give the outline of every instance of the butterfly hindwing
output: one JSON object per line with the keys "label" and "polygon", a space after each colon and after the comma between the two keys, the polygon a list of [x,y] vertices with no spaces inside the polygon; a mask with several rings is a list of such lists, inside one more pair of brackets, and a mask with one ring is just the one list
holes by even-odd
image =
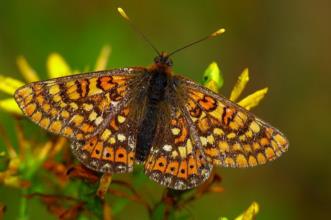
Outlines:
{"label": "butterfly hindwing", "polygon": [[68,137],[75,140],[82,140],[93,136],[102,131],[109,122],[111,117],[126,103],[130,96],[131,92],[128,88],[133,84],[137,85],[144,77],[140,77],[145,70],[142,68],[127,68],[123,69],[117,69],[109,71],[104,71],[75,75],[49,80],[31,83],[20,88],[15,92],[15,99],[26,116],[39,125],[50,132]]}
{"label": "butterfly hindwing", "polygon": [[146,175],[156,182],[169,188],[180,190],[189,189],[194,187],[202,183],[208,178],[212,168],[212,165],[207,162],[194,138],[194,136],[191,132],[191,128],[181,110],[174,105],[164,104],[160,107],[161,113],[158,120],[158,128],[148,157],[145,163],[145,171]]}
{"label": "butterfly hindwing", "polygon": [[186,95],[185,107],[199,137],[205,155],[210,163],[227,167],[250,167],[265,163],[278,158],[281,154],[287,150],[288,145],[288,141],[282,133],[265,122],[257,118],[251,113],[234,103],[211,91],[189,80],[182,77],[176,77]]}
{"label": "butterfly hindwing", "polygon": [[137,123],[140,120],[136,117],[139,116],[131,105],[124,108],[110,120],[105,129],[99,134],[93,137],[83,141],[74,141],[71,146],[73,153],[84,165],[93,170],[105,173],[120,173],[131,172],[133,169],[134,160],[135,156]]}

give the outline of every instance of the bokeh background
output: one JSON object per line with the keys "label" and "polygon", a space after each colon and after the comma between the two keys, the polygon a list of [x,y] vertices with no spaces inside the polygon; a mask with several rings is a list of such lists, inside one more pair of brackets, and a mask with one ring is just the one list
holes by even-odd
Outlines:
{"label": "bokeh background", "polygon": [[[224,74],[225,84],[221,92],[227,97],[239,73],[246,67],[250,68],[251,80],[245,92],[246,94],[266,86],[270,88],[267,98],[253,111],[262,118],[279,128],[287,135],[290,142],[290,150],[278,160],[267,165],[251,169],[217,169],[223,178],[224,193],[207,196],[191,204],[189,208],[196,219],[216,219],[220,216],[234,217],[243,210],[253,201],[257,201],[262,207],[257,219],[320,219],[328,217],[331,205],[330,126],[331,92],[330,41],[331,37],[330,20],[331,3],[327,0],[276,1],[248,0],[237,0],[233,1],[219,0],[194,1],[182,0],[154,1],[150,0],[130,1],[35,0],[31,1],[10,0],[0,2],[0,73],[6,75],[21,79],[16,64],[17,55],[24,55],[32,66],[40,73],[46,73],[45,61],[50,52],[60,52],[74,69],[92,69],[102,46],[109,43],[112,47],[112,54],[108,63],[109,68],[132,66],[146,66],[152,62],[155,54],[149,47],[116,12],[116,6],[123,6],[134,22],[154,43],[161,50],[169,51],[201,37],[221,27],[225,27],[227,31],[223,36],[200,44],[181,52],[174,57],[174,71],[200,81],[204,70],[211,61],[217,61]],[[0,201],[7,205],[6,219],[15,219],[17,215],[19,194],[16,190],[0,187]],[[147,218],[146,214],[139,205],[133,204],[127,206],[117,219],[125,219],[132,217]],[[53,219],[38,201],[32,201],[29,205],[32,216],[42,216]],[[7,128],[14,142],[13,120],[8,113],[0,112],[0,120]],[[161,187],[155,184],[147,184],[154,189],[146,189],[152,199],[157,200],[157,192],[161,192]],[[3,143],[0,139],[0,149],[3,149]]]}

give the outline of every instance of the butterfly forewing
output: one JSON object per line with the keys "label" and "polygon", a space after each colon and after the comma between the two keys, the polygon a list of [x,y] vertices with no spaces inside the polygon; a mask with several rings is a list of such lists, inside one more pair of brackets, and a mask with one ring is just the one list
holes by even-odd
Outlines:
{"label": "butterfly forewing", "polygon": [[205,155],[210,163],[227,167],[242,167],[255,166],[275,159],[288,149],[288,141],[282,133],[265,122],[257,118],[251,113],[234,103],[207,89],[187,79],[181,77],[177,77],[186,94],[185,108],[197,132]]}
{"label": "butterfly forewing", "polygon": [[198,143],[194,138],[194,130],[192,134],[192,128],[186,119],[181,109],[174,103],[171,103],[168,101],[160,106],[160,114],[158,120],[158,126],[149,156],[145,162],[145,173],[152,179],[160,184],[174,189],[181,190],[192,188],[202,183],[208,178],[212,168],[212,165],[208,163],[202,153]]}
{"label": "butterfly forewing", "polygon": [[58,134],[77,140],[82,140],[93,136],[105,129],[111,118],[128,100],[132,92],[135,92],[130,85],[138,85],[143,79],[142,75],[146,71],[142,68],[126,68],[124,69],[117,69],[110,71],[103,71],[64,77],[60,78],[37,82],[26,85],[17,90],[15,94],[15,99],[26,116],[45,129],[53,133]]}

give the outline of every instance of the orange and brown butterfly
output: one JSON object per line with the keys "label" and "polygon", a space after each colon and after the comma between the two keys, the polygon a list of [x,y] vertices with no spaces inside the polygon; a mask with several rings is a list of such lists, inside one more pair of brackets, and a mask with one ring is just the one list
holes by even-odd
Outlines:
{"label": "orange and brown butterfly", "polygon": [[[251,167],[271,161],[279,157],[288,147],[288,141],[280,131],[255,116],[243,108],[210,90],[186,78],[173,74],[170,54],[162,52],[154,59],[154,64],[147,68],[139,67],[125,68],[81,74],[32,83],[18,89],[15,94],[15,99],[26,116],[43,128],[55,134],[62,135],[72,140],[71,148],[74,154],[80,162],[90,169],[104,173],[122,173],[131,172],[135,163],[143,163],[146,174],[153,180],[167,187],[179,190],[189,189],[197,186],[205,181],[209,176],[214,165],[226,167]],[[225,31],[221,29],[198,41],[217,36]],[[128,19],[127,15],[120,9],[122,16]]]}

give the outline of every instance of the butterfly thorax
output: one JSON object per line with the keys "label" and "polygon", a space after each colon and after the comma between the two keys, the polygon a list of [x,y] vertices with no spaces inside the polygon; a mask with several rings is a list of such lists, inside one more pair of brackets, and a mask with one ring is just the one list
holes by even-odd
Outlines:
{"label": "butterfly thorax", "polygon": [[155,63],[150,69],[149,67],[149,72],[151,75],[148,86],[147,93],[147,97],[144,116],[140,125],[139,128],[137,140],[136,157],[136,162],[143,162],[147,157],[152,146],[152,144],[156,131],[159,112],[159,107],[160,103],[164,100],[165,96],[166,89],[169,84],[170,76],[170,66],[164,63]]}

